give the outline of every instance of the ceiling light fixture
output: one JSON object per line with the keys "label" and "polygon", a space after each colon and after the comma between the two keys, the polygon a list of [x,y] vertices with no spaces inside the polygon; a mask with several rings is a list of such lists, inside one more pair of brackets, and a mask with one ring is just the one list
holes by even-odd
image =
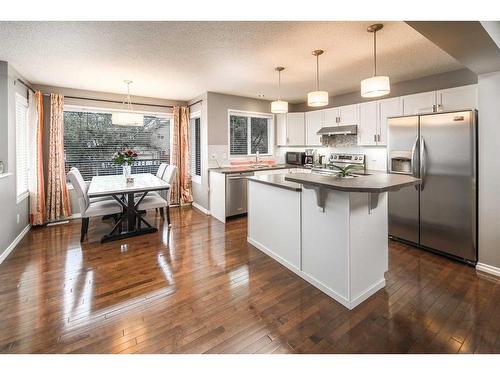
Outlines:
{"label": "ceiling light fixture", "polygon": [[390,93],[390,81],[388,76],[377,76],[376,44],[376,33],[383,28],[383,24],[373,24],[367,28],[367,32],[373,33],[374,39],[374,73],[372,77],[365,79],[361,81],[361,96],[368,98],[378,97],[386,95]]}
{"label": "ceiling light fixture", "polygon": [[325,52],[322,50],[315,50],[311,53],[316,57],[316,91],[310,92],[308,94],[308,106],[315,107],[319,107],[323,106],[328,105],[329,101],[329,96],[327,91],[320,91],[319,86],[319,56]]}
{"label": "ceiling light fixture", "polygon": [[144,115],[138,113],[134,113],[133,110],[130,95],[130,84],[134,82],[130,80],[124,80],[124,82],[127,86],[127,96],[126,100],[124,100],[123,104],[126,105],[126,111],[122,112],[112,112],[112,124],[120,126],[144,126]]}
{"label": "ceiling light fixture", "polygon": [[286,68],[279,66],[281,67],[276,67],[275,69],[278,73],[278,98],[277,100],[272,102],[271,105],[271,112],[274,113],[280,114],[281,113],[287,113],[288,111],[288,102],[280,100],[281,84],[281,72]]}

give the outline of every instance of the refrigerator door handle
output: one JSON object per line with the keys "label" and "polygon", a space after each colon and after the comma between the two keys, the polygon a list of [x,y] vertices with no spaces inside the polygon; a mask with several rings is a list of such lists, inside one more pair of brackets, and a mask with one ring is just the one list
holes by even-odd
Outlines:
{"label": "refrigerator door handle", "polygon": [[[418,174],[417,163],[415,159],[417,146],[419,142],[419,138],[418,135],[415,139],[415,141],[412,147],[411,156],[411,162],[412,174],[414,177],[418,177]],[[419,189],[419,185],[415,185],[415,189],[417,190]]]}
{"label": "refrigerator door handle", "polygon": [[423,191],[425,187],[426,165],[426,161],[427,162],[425,154],[425,142],[423,136],[421,136],[420,145],[420,177],[422,181],[420,185],[420,191]]}

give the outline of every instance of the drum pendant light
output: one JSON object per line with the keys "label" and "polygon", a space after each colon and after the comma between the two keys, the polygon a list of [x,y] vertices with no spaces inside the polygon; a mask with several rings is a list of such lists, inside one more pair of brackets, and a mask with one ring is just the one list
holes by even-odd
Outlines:
{"label": "drum pendant light", "polygon": [[278,114],[283,113],[287,113],[288,111],[288,102],[280,100],[281,88],[281,72],[286,68],[282,67],[276,67],[275,69],[278,73],[278,98],[277,100],[272,102],[271,105],[271,112],[274,113]]}
{"label": "drum pendant light", "polygon": [[308,94],[308,106],[315,107],[319,107],[323,106],[328,105],[329,101],[329,95],[327,91],[320,91],[319,86],[319,56],[325,52],[322,50],[316,50],[311,53],[316,57],[316,91],[310,92]]}
{"label": "drum pendant light", "polygon": [[376,44],[376,33],[383,28],[383,24],[373,24],[367,28],[367,32],[373,33],[374,39],[374,73],[372,77],[365,79],[361,81],[361,96],[368,98],[378,97],[386,95],[390,93],[390,81],[388,76],[377,76]]}

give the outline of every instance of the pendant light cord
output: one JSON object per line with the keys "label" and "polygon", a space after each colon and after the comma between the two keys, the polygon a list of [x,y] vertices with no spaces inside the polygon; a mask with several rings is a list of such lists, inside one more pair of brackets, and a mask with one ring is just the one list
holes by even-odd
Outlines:
{"label": "pendant light cord", "polygon": [[278,82],[279,80],[278,91],[278,101],[282,100],[281,99],[281,94],[280,96],[281,90],[281,70],[278,70],[279,77]]}
{"label": "pendant light cord", "polygon": [[316,71],[317,69],[316,76],[316,91],[319,91],[319,55],[316,55],[317,61],[317,67]]}

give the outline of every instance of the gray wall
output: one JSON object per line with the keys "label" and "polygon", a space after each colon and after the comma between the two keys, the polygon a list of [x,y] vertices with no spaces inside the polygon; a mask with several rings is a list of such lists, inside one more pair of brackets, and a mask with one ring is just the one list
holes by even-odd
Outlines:
{"label": "gray wall", "polygon": [[[15,121],[15,94],[18,93],[27,98],[27,91],[25,87],[14,81],[18,78],[24,79],[20,76],[16,70],[6,62],[0,61],[0,135],[0,145],[3,151],[1,158],[7,158],[6,171],[12,173],[11,175],[0,179],[0,206],[2,209],[2,217],[0,229],[0,256],[29,223],[29,203],[27,198],[17,204],[16,183],[16,150],[15,146],[16,142]],[[19,222],[16,220],[19,214]]]}
{"label": "gray wall", "polygon": [[201,184],[192,180],[192,189],[193,199],[195,203],[208,210],[208,171],[207,167],[208,163],[208,128],[207,123],[208,113],[207,98],[208,94],[206,92],[192,99],[188,104],[191,104],[202,101],[190,107],[190,114],[200,113],[200,132],[201,140],[200,138],[201,158]]}
{"label": "gray wall", "polygon": [[[391,93],[382,99],[417,93],[437,90],[455,87],[477,83],[477,75],[466,68],[459,70],[443,73],[433,75],[417,79],[399,82],[391,84]],[[375,100],[372,98],[362,98],[359,90],[355,92],[330,97],[328,106],[321,108],[327,108],[353,104]],[[290,109],[293,112],[311,111],[319,108],[308,107],[306,102],[292,105]]]}
{"label": "gray wall", "polygon": [[[208,210],[209,208],[209,197],[208,168],[217,166],[210,156],[213,153],[222,149],[227,153],[228,141],[228,109],[257,112],[270,113],[270,101],[211,92],[207,92],[192,100],[192,102],[203,99],[202,106],[191,107],[191,113],[201,108],[202,140],[202,179],[201,184],[192,183],[194,202]],[[228,162],[219,157],[219,161],[222,165]]]}
{"label": "gray wall", "polygon": [[[122,102],[124,98],[124,94],[109,93],[74,89],[62,87],[39,85],[32,85],[34,89],[39,90],[45,94],[57,93],[66,96],[70,96],[106,100],[113,100]],[[44,175],[48,177],[48,163],[50,111],[50,96],[44,95],[44,119],[45,123],[44,130],[44,145],[43,150],[44,164]],[[99,102],[101,101],[65,98],[65,104],[86,107],[109,109],[123,109],[123,104],[119,103]],[[164,99],[147,97],[131,96],[132,102],[140,103],[155,104],[162,106],[185,105],[187,102]],[[172,108],[157,107],[134,105],[134,110],[156,113],[172,113]],[[79,213],[78,201],[73,189],[69,190],[72,213],[74,215]],[[45,185],[47,185],[47,178],[45,178]]]}
{"label": "gray wall", "polygon": [[500,189],[500,158],[498,154],[500,142],[500,72],[480,75],[478,79],[479,147],[479,171],[478,175],[479,183],[479,237],[478,241],[479,255],[479,262],[500,268],[500,199],[499,195]]}
{"label": "gray wall", "polygon": [[228,109],[247,111],[270,113],[270,102],[266,100],[262,100],[251,98],[208,92],[208,128],[209,126],[208,141],[209,145],[228,145]]}

